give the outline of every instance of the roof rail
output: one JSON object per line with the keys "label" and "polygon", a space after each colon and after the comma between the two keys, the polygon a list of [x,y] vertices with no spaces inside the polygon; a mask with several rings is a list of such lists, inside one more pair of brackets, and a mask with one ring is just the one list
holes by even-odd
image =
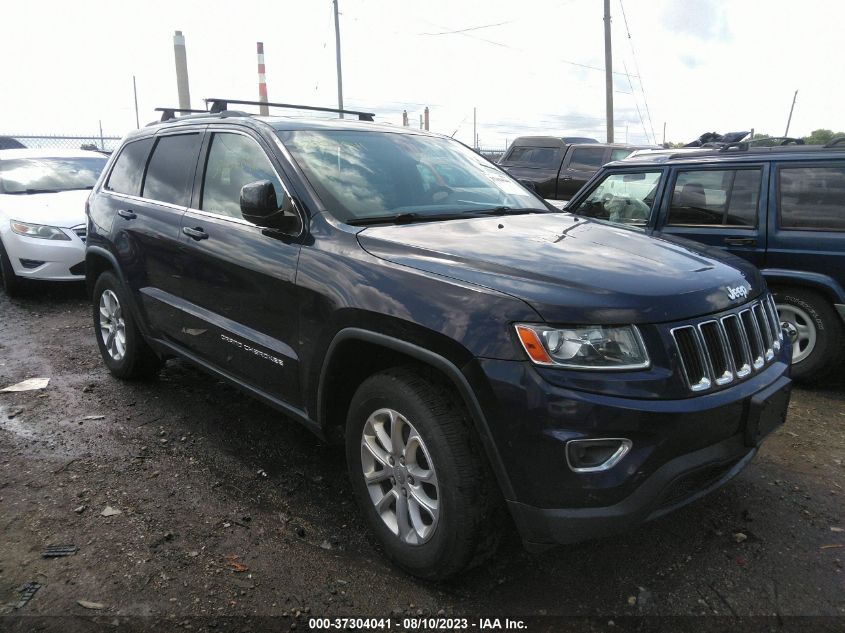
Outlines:
{"label": "roof rail", "polygon": [[244,105],[267,106],[281,108],[294,109],[346,114],[357,115],[359,120],[373,122],[375,114],[373,113],[340,109],[303,105],[257,101],[237,100],[218,98],[205,98],[206,104],[211,104],[209,109],[210,113],[219,113],[227,110],[230,104],[239,105]]}
{"label": "roof rail", "polygon": [[749,147],[748,142],[742,141],[738,142],[726,143],[717,147],[719,152],[726,152],[732,149],[740,151],[748,151]]}
{"label": "roof rail", "polygon": [[160,122],[172,120],[176,118],[175,113],[181,113],[195,114],[200,113],[208,113],[207,110],[176,108],[160,107],[153,110],[157,112],[162,112]]}
{"label": "roof rail", "polygon": [[827,148],[831,148],[841,144],[845,144],[845,136],[840,136],[832,139],[822,147]]}

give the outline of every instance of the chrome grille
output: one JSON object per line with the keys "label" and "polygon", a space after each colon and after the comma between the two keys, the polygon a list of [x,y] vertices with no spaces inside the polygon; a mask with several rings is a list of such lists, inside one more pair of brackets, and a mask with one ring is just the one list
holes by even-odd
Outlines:
{"label": "chrome grille", "polygon": [[708,319],[696,324],[677,327],[671,330],[685,380],[692,391],[704,391],[714,386],[722,386],[746,377],[767,365],[781,348],[783,337],[772,296],[768,295],[736,311],[717,318]]}
{"label": "chrome grille", "polygon": [[77,227],[73,227],[71,230],[84,242],[86,241],[87,233],[87,226],[79,226]]}

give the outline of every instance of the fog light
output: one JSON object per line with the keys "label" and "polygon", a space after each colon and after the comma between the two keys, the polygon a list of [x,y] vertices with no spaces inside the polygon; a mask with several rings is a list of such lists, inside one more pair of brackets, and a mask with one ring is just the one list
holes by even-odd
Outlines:
{"label": "fog light", "polygon": [[632,446],[632,441],[622,438],[596,438],[592,439],[570,440],[566,446],[566,455],[567,463],[573,472],[596,472],[605,471],[613,467],[628,453]]}
{"label": "fog light", "polygon": [[44,261],[28,259],[20,258],[20,262],[23,267],[27,269],[32,269],[37,268],[45,263]]}

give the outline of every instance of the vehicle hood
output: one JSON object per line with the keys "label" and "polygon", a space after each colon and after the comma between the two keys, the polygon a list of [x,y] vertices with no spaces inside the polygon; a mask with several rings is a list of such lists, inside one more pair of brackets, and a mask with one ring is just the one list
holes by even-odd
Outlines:
{"label": "vehicle hood", "polygon": [[362,248],[375,256],[400,264],[493,289],[525,300],[548,322],[567,324],[659,323],[681,320],[731,308],[747,299],[730,297],[727,288],[746,287],[749,299],[760,293],[765,285],[757,269],[733,255],[681,240],[653,238],[639,232],[565,214],[556,213],[484,218],[415,224],[368,227],[357,235]]}
{"label": "vehicle hood", "polygon": [[74,190],[52,193],[11,195],[7,194],[0,195],[0,211],[10,219],[31,223],[70,228],[87,222],[85,211],[85,203],[90,193],[90,190]]}

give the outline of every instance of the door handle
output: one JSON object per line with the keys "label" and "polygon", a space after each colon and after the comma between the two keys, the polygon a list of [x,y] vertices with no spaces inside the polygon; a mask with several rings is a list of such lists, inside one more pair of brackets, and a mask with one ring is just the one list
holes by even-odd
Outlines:
{"label": "door handle", "polygon": [[137,214],[130,210],[126,209],[122,209],[117,211],[118,215],[127,220],[137,219]]}
{"label": "door handle", "polygon": [[728,237],[724,239],[724,243],[728,245],[739,246],[756,246],[757,242],[756,238],[744,237]]}
{"label": "door handle", "polygon": [[189,227],[183,227],[182,232],[186,235],[197,241],[203,240],[208,238],[209,236],[201,227],[197,227],[193,228]]}

